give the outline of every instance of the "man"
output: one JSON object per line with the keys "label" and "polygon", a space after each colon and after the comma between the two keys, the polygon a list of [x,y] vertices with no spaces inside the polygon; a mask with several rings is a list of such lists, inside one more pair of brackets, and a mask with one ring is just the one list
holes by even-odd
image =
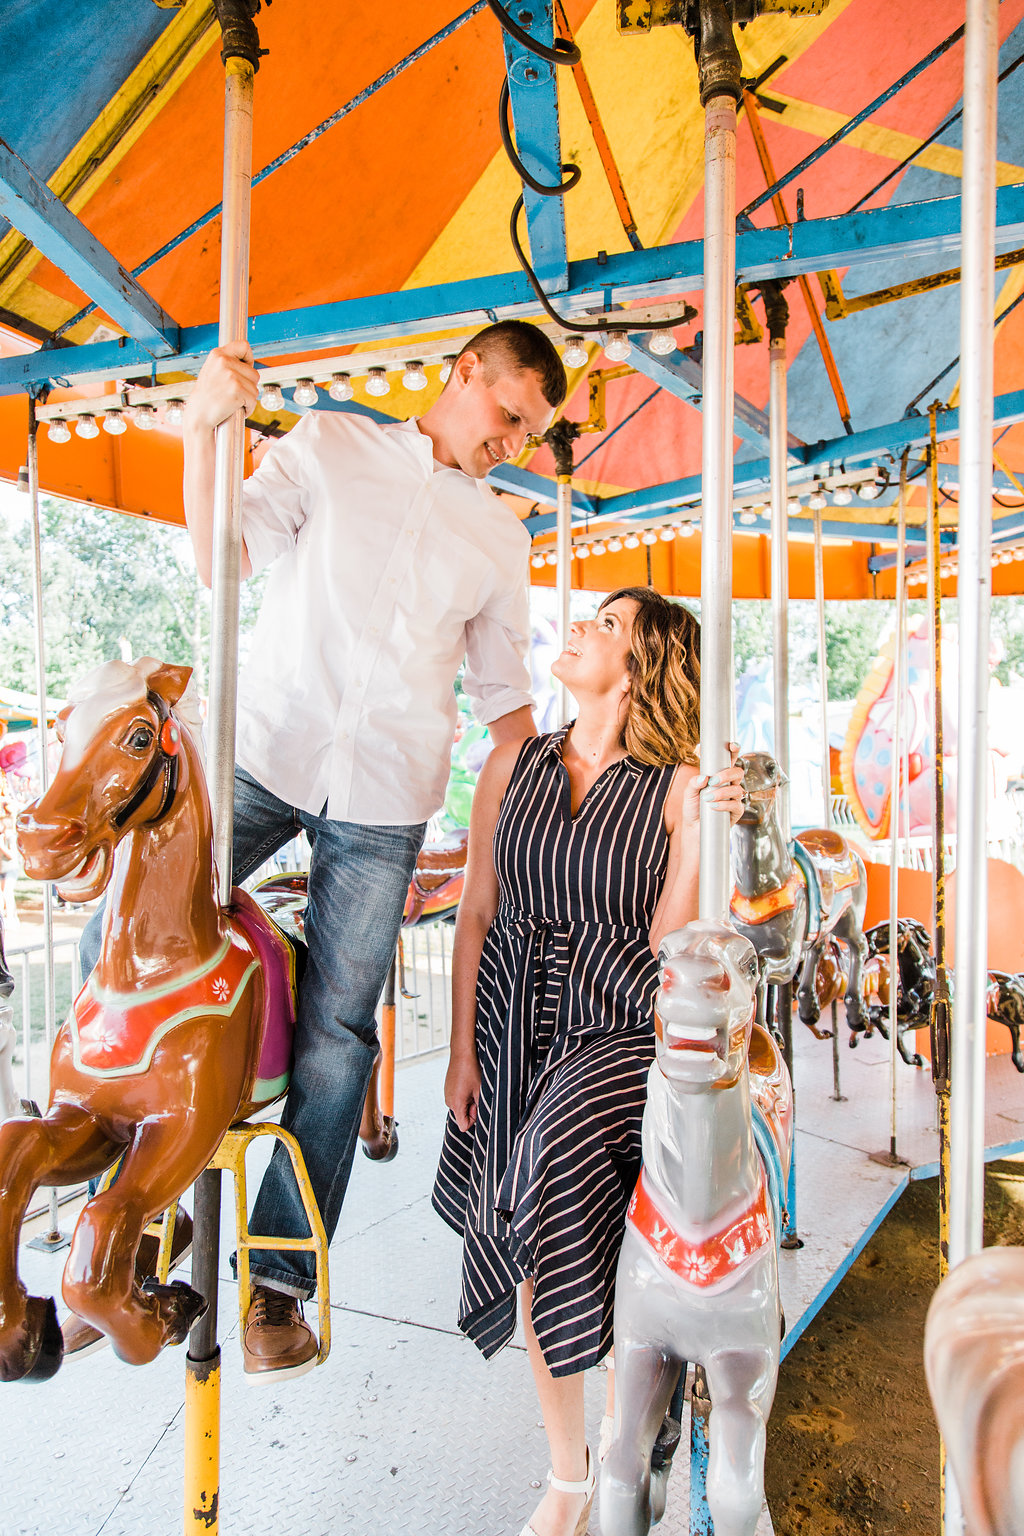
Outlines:
{"label": "man", "polygon": [[[428,817],[443,803],[455,716],[454,677],[465,655],[464,688],[497,744],[534,734],[526,663],[528,538],[514,515],[482,482],[490,468],[519,453],[528,433],[544,433],[566,392],[565,372],[554,348],[534,326],[505,321],[483,331],[463,349],[438,400],[418,421],[381,426],[358,416],[313,411],[270,450],[242,492],[242,576],[273,565],[239,689],[233,875],[238,882],[302,829],[312,845],[306,934],[309,956],[300,996],[293,1075],[281,1122],[298,1137],[329,1238],[336,1228],[352,1164],[361,1110],[376,1051],[374,1012],[397,941],[405,897]],[[254,409],[259,383],[248,347],[241,344],[216,350],[203,365],[185,417],[185,510],[200,575],[209,584],[211,573],[215,428],[237,408]],[[312,1255],[263,1249],[252,1254],[253,1301],[244,1335],[244,1368],[254,1379],[277,1380],[312,1368],[318,1345],[300,1310],[314,1290]],[[256,1200],[251,1229],[268,1235],[305,1236],[306,1225],[290,1164],[277,1148]]]}

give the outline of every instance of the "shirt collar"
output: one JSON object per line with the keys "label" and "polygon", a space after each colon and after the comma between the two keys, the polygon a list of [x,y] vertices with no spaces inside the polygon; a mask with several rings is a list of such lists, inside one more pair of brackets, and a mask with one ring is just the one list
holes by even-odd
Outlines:
{"label": "shirt collar", "polygon": [[[541,757],[555,757],[561,762],[561,748],[572,721],[551,733],[541,750]],[[610,765],[609,769],[624,765],[632,774],[637,775],[641,774],[644,766],[629,754]]]}
{"label": "shirt collar", "polygon": [[414,436],[417,442],[417,450],[433,472],[448,470],[459,475],[474,486],[479,494],[489,501],[495,499],[493,491],[484,479],[475,479],[456,467],[444,465],[434,459],[432,440],[420,430],[417,417],[411,417],[403,421],[398,420],[384,424],[384,430],[401,432]]}

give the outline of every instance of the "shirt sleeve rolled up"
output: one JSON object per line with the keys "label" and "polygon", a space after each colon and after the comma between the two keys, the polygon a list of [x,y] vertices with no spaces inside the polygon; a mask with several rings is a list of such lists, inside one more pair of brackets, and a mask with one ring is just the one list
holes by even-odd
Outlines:
{"label": "shirt sleeve rolled up", "polygon": [[524,706],[532,708],[531,678],[527,662],[530,628],[526,553],[519,578],[496,594],[475,617],[466,623],[466,661],[463,684],[475,717],[480,724],[486,725]]}
{"label": "shirt sleeve rolled up", "polygon": [[317,413],[309,412],[286,437],[273,443],[255,472],[243,483],[241,524],[243,540],[254,574],[270,564],[293,546],[308,511],[305,480],[308,457],[314,451],[318,430]]}

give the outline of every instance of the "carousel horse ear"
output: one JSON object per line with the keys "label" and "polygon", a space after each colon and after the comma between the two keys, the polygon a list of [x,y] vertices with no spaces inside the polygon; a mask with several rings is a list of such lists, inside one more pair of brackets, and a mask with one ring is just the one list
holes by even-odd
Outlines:
{"label": "carousel horse ear", "polygon": [[62,709],[57,715],[55,721],[55,728],[57,737],[59,742],[63,743],[65,738],[66,724],[74,706],[69,704]]}
{"label": "carousel horse ear", "polygon": [[185,692],[192,674],[192,669],[187,666],[161,663],[147,676],[146,685],[149,690],[159,695],[169,707],[175,705]]}

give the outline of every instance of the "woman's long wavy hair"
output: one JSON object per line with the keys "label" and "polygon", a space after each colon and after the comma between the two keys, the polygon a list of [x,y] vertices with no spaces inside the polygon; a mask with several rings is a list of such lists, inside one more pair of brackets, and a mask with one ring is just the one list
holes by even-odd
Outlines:
{"label": "woman's long wavy hair", "polygon": [[637,605],[630,636],[631,653],[628,659],[630,693],[621,741],[630,755],[647,766],[698,763],[700,664],[700,628],[694,616],[684,605],[673,603],[652,588],[627,587],[610,594],[601,608],[620,598],[632,599]]}

